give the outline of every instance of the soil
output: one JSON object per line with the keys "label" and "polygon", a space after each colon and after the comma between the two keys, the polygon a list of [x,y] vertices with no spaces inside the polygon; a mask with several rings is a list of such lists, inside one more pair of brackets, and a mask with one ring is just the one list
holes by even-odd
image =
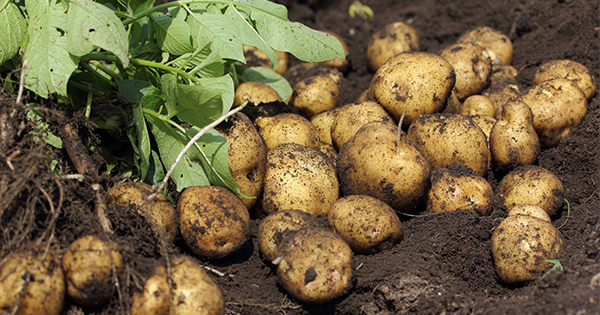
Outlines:
{"label": "soil", "polygon": [[[306,305],[294,301],[278,283],[274,267],[259,253],[255,235],[261,220],[252,219],[250,240],[234,255],[217,261],[201,260],[202,264],[225,274],[210,273],[221,289],[225,298],[227,314],[465,314],[600,314],[600,190],[600,98],[597,94],[589,103],[589,110],[579,127],[556,147],[542,150],[537,165],[547,168],[559,177],[565,188],[565,197],[568,202],[552,219],[565,238],[567,248],[558,256],[564,271],[554,271],[528,284],[514,287],[501,284],[497,278],[492,260],[490,239],[494,229],[505,216],[505,210],[497,200],[490,216],[480,216],[466,210],[434,215],[421,212],[420,216],[402,217],[405,238],[392,249],[376,254],[354,256],[355,273],[352,287],[346,295],[323,305]],[[461,34],[475,27],[487,25],[508,35],[514,44],[513,65],[520,71],[517,80],[522,91],[531,86],[536,67],[547,60],[571,59],[588,67],[600,83],[600,10],[598,1],[580,0],[490,0],[479,1],[457,0],[364,0],[373,10],[375,17],[366,21],[348,16],[348,7],[353,1],[281,0],[288,7],[290,19],[317,29],[332,31],[340,35],[349,45],[351,68],[345,76],[341,91],[342,103],[352,102],[369,85],[372,75],[367,69],[366,45],[373,32],[394,21],[411,21],[418,34],[421,50],[434,53],[454,43]],[[121,179],[107,175],[97,156],[93,163],[98,169],[80,181],[55,175],[74,172],[66,153],[35,140],[35,135],[22,131],[35,128],[25,116],[26,109],[13,103],[8,94],[0,97],[0,196],[0,257],[16,249],[39,250],[39,244],[50,244],[49,250],[60,252],[73,240],[88,233],[102,233],[102,228],[96,219],[96,208],[108,188]],[[114,234],[108,237],[120,244],[128,267],[125,275],[120,278],[121,288],[104,308],[80,309],[68,301],[64,312],[113,314],[127,311],[131,293],[139,290],[153,263],[175,253],[189,253],[180,239],[173,246],[160,241],[143,218],[127,207],[109,207],[106,211]],[[88,148],[99,140],[76,114],[47,110],[42,112],[56,133],[69,124],[74,125]],[[502,175],[490,171],[487,179],[495,189]],[[91,187],[98,182],[101,188],[98,192]]]}

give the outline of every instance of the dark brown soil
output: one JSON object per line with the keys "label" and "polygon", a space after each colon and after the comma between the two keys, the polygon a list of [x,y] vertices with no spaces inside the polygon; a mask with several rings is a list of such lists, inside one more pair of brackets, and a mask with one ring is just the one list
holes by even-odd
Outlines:
{"label": "dark brown soil", "polygon": [[[372,255],[356,255],[353,287],[345,296],[323,305],[305,305],[292,300],[278,283],[275,270],[259,252],[256,237],[259,220],[251,221],[251,240],[232,256],[220,260],[200,262],[225,274],[210,273],[225,295],[227,314],[391,314],[404,313],[429,314],[600,314],[600,280],[592,277],[600,274],[600,143],[600,96],[595,96],[589,104],[589,112],[575,132],[556,147],[541,151],[538,165],[547,168],[562,180],[570,209],[565,205],[552,219],[555,226],[565,225],[560,229],[566,241],[566,248],[558,257],[565,270],[548,273],[544,278],[519,287],[504,286],[497,280],[493,265],[490,239],[494,229],[505,216],[505,210],[496,200],[491,216],[479,216],[468,211],[403,218],[404,239],[390,250]],[[341,93],[343,103],[351,102],[368,87],[372,76],[367,70],[366,45],[372,33],[390,22],[411,20],[418,33],[422,50],[435,53],[454,42],[462,33],[474,27],[487,25],[506,33],[514,43],[513,65],[521,71],[517,79],[522,91],[530,86],[536,67],[547,60],[570,59],[585,64],[600,83],[600,12],[598,1],[580,0],[489,0],[479,1],[457,0],[364,0],[374,10],[374,18],[366,22],[348,15],[348,8],[352,1],[280,0],[288,7],[290,19],[317,29],[332,31],[342,36],[350,48],[351,69],[345,77]],[[35,127],[25,117],[25,108],[13,104],[10,95],[2,94],[0,101],[0,258],[11,251],[50,243],[49,249],[60,253],[75,239],[89,233],[103,234],[96,217],[96,208],[105,191],[121,179],[103,175],[88,176],[82,182],[55,175],[73,172],[65,152],[51,148],[27,132]],[[110,238],[120,244],[128,268],[126,274],[119,278],[122,290],[114,294],[107,306],[101,309],[83,309],[84,313],[113,314],[128,310],[129,296],[141,287],[155,260],[180,252],[190,253],[180,239],[173,245],[162,243],[152,232],[152,227],[132,209],[120,207],[106,209],[114,233]],[[88,148],[97,140],[89,128],[77,120],[77,116],[46,111],[44,115],[56,132],[67,123],[74,123]],[[502,175],[491,171],[487,179],[495,189]],[[81,311],[68,300],[64,313]],[[101,185],[100,196],[90,186],[95,182]],[[53,170],[50,166],[53,160],[59,161]]]}

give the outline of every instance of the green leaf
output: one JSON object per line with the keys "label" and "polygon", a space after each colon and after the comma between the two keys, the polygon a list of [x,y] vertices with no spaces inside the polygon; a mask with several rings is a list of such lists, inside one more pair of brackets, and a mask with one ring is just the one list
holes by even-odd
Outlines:
{"label": "green leaf", "polygon": [[124,27],[113,11],[98,3],[88,0],[70,0],[70,5],[67,17],[67,48],[70,53],[76,56],[82,56],[90,52],[96,46],[111,52],[119,58],[124,67],[127,67],[129,63],[128,55],[128,37]]}
{"label": "green leaf", "polygon": [[237,60],[241,62],[245,62],[243,51],[243,43],[234,25],[230,25],[231,19],[221,14],[205,14],[193,13],[188,16],[187,22],[191,28],[192,41],[195,48],[202,48],[210,44],[211,50],[217,52],[221,58]]}
{"label": "green leaf", "polygon": [[266,84],[275,90],[280,96],[282,100],[286,100],[293,94],[293,90],[289,83],[285,78],[274,71],[268,68],[262,67],[250,67],[245,70],[239,75],[239,79],[243,82],[247,82],[252,81],[260,82]]}
{"label": "green leaf", "polygon": [[236,4],[240,4],[246,6],[251,6],[252,10],[261,11],[265,13],[273,16],[280,19],[284,20],[288,20],[288,12],[287,8],[283,5],[264,0],[234,0],[233,2]]}
{"label": "green leaf", "polygon": [[191,75],[196,75],[200,77],[211,78],[224,75],[224,60],[220,57],[218,53],[211,51],[208,45],[199,51],[198,49],[193,53],[187,53],[172,61],[171,65],[186,71]]}
{"label": "green leaf", "polygon": [[[62,139],[53,133],[52,133],[48,124],[41,119],[43,119],[42,115],[37,112],[33,110],[29,110],[26,116],[28,120],[33,121],[38,125],[29,133],[35,135],[41,135],[43,140],[50,145],[56,148],[61,149],[63,148],[63,144]],[[39,104],[27,104],[30,106],[35,106],[35,105],[39,106]]]}
{"label": "green leaf", "polygon": [[152,149],[151,154],[150,166],[146,178],[152,183],[156,186],[159,186],[166,173],[160,160],[159,154]]}
{"label": "green leaf", "polygon": [[141,103],[137,103],[132,106],[133,125],[134,123],[136,143],[132,143],[133,147],[137,147],[135,159],[137,160],[138,168],[139,175],[141,179],[145,178],[150,166],[150,160],[151,148],[150,137],[146,123],[143,113]]}
{"label": "green leaf", "polygon": [[4,10],[7,6],[9,4],[10,0],[0,0],[0,10]]}
{"label": "green leaf", "polygon": [[267,14],[253,10],[251,17],[255,22],[259,33],[272,48],[276,50],[289,52],[302,61],[317,62],[324,61],[338,57],[344,60],[345,58],[342,45],[334,36],[311,29],[301,23],[291,22],[280,19],[276,19]]}
{"label": "green leaf", "polygon": [[200,79],[201,85],[188,86],[188,85],[178,84],[176,107],[171,109],[168,113],[171,115],[175,113],[180,120],[189,123],[194,126],[203,127],[217,119],[229,111],[233,103],[234,91],[234,85],[230,75],[216,78]]}
{"label": "green leaf", "polygon": [[25,72],[25,86],[42,97],[47,98],[49,94],[56,93],[60,96],[67,96],[67,84],[70,76],[77,67],[79,58],[70,54],[66,49],[67,45],[65,34],[67,13],[65,2],[56,2],[60,0],[52,0],[48,1],[26,1],[26,7],[29,18],[28,32],[29,36],[24,53],[23,59],[28,60],[27,70]]}
{"label": "green leaf", "polygon": [[191,41],[191,28],[182,18],[174,18],[169,15],[152,16],[155,26],[157,42],[160,49],[170,54],[179,56],[194,51]]}
{"label": "green leaf", "polygon": [[17,54],[27,35],[27,25],[26,21],[15,4],[11,2],[4,1],[1,4],[3,8],[0,12],[0,34],[4,34],[0,38],[0,64],[1,64],[10,59]]}
{"label": "green leaf", "polygon": [[143,96],[149,93],[144,93],[144,90],[153,87],[149,82],[138,80],[122,80],[117,83],[120,95],[124,97],[128,100],[132,102],[140,102]]}

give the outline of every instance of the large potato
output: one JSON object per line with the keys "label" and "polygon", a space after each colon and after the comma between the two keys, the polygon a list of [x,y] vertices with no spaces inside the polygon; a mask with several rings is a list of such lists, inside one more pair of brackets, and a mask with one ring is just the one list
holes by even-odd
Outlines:
{"label": "large potato", "polygon": [[146,280],[142,292],[134,292],[132,296],[132,303],[130,315],[169,315],[171,311],[171,290],[168,279],[167,270],[162,264],[157,263],[154,268],[153,273]]}
{"label": "large potato", "polygon": [[284,113],[269,117],[258,117],[255,122],[259,129],[258,130],[265,142],[268,151],[284,143],[295,143],[315,149],[319,149],[319,133],[315,127],[309,120],[300,115],[288,113]]}
{"label": "large potato", "polygon": [[352,250],[341,238],[330,230],[322,228],[303,228],[287,236],[279,247],[282,257],[278,265],[277,274],[279,281],[289,294],[296,299],[305,303],[325,303],[343,295],[350,287],[352,283]]}
{"label": "large potato", "polygon": [[368,97],[378,102],[392,117],[395,121],[399,121],[405,109],[407,112],[402,126],[407,128],[414,119],[423,114],[430,114],[441,112],[445,107],[454,87],[456,78],[454,69],[450,63],[440,56],[424,52],[405,52],[394,56],[379,68],[372,78],[369,88]]}
{"label": "large potato", "polygon": [[367,53],[368,67],[371,72],[375,72],[389,59],[399,53],[406,51],[419,51],[419,41],[415,29],[411,26],[403,22],[395,22],[385,26],[385,28],[372,35],[367,47]]}
{"label": "large potato", "polygon": [[367,101],[356,104],[349,104],[342,107],[337,113],[336,117],[331,126],[331,136],[334,146],[339,149],[347,141],[365,124],[374,121],[381,121],[393,123],[392,119],[386,111],[375,101]]}
{"label": "large potato", "polygon": [[110,241],[106,241],[95,235],[87,235],[76,240],[70,244],[62,258],[62,265],[66,279],[68,296],[78,304],[84,306],[95,306],[105,303],[111,296],[115,287],[113,279],[116,276],[113,271],[118,274],[122,273],[124,269],[122,256],[116,248],[116,244]]}
{"label": "large potato", "polygon": [[558,78],[542,82],[530,88],[519,97],[524,102],[531,108],[533,115],[533,125],[539,136],[541,145],[547,147],[552,147],[557,145],[563,139],[570,135],[575,128],[579,125],[587,111],[587,101],[584,94],[574,81],[562,78]]}
{"label": "large potato", "polygon": [[225,312],[225,304],[223,294],[215,282],[205,271],[203,267],[192,258],[187,256],[179,256],[171,259],[171,279],[173,283],[173,294],[172,309],[173,315],[223,315]]}
{"label": "large potato", "polygon": [[195,254],[203,258],[218,259],[230,255],[240,248],[249,238],[250,234],[249,230],[250,220],[247,208],[237,196],[229,190],[223,187],[213,186],[193,186],[185,189],[180,195],[177,207],[180,214],[180,220],[181,234],[185,242]]}
{"label": "large potato", "polygon": [[66,288],[64,276],[58,255],[50,252],[46,254],[32,254],[24,252],[15,252],[3,258],[0,267],[0,314],[33,315],[38,315],[42,314],[53,315],[61,314],[65,297]]}
{"label": "large potato", "polygon": [[264,190],[262,196],[259,200],[259,206],[264,214],[269,214],[281,210],[295,209],[307,212],[316,217],[326,217],[330,208],[339,196],[339,186],[333,162],[322,152],[297,144],[282,144],[268,152],[266,172],[264,182]]}
{"label": "large potato", "polygon": [[370,254],[390,249],[403,238],[402,225],[394,210],[388,205],[382,201],[367,195],[350,195],[336,201],[330,210],[328,217],[329,226],[333,231],[344,239],[355,252]]}
{"label": "large potato", "polygon": [[227,138],[228,146],[228,163],[229,169],[235,181],[238,185],[242,193],[253,198],[244,198],[238,195],[248,209],[253,207],[262,190],[262,186],[265,169],[267,149],[265,142],[248,117],[242,113],[238,113],[229,119],[229,121],[221,124],[215,129]]}
{"label": "large potato", "polygon": [[489,156],[488,146],[486,137],[484,133],[473,121],[469,116],[459,115],[447,115],[435,114],[433,115],[423,115],[414,120],[410,126],[407,134],[415,143],[418,148],[429,161],[433,169],[452,164],[461,164],[469,167],[473,169],[482,176],[486,174]]}
{"label": "large potato", "polygon": [[558,177],[548,170],[538,166],[529,165],[518,167],[504,177],[499,184],[497,188],[497,194],[505,206],[509,208],[519,205],[535,205],[540,207],[546,211],[550,216],[554,215],[563,204],[563,199],[564,189],[562,183]]}
{"label": "large potato", "polygon": [[545,81],[557,78],[562,78],[569,79],[575,82],[585,95],[588,101],[596,94],[596,80],[587,67],[577,62],[569,60],[552,60],[554,61],[549,61],[541,65],[536,72],[533,81],[534,84],[538,84]]}
{"label": "large potato", "polygon": [[455,71],[456,79],[454,90],[459,100],[463,100],[472,95],[479,93],[489,86],[490,82],[490,76],[492,68],[492,63],[485,49],[478,45],[468,42],[467,43],[455,44],[444,49],[440,52],[440,56],[444,58],[451,64]]}
{"label": "large potato", "polygon": [[536,217],[527,215],[512,215],[504,219],[494,231],[492,238],[492,252],[497,274],[501,281],[507,284],[515,285],[534,280],[538,273],[552,266],[552,264],[544,260],[557,259],[558,253],[564,249],[564,241],[562,236],[558,230],[550,223]]}
{"label": "large potato", "polygon": [[491,60],[496,64],[503,64],[508,65],[511,63],[513,54],[513,46],[511,41],[508,36],[499,31],[487,26],[476,28],[462,35],[457,41],[459,43],[465,43],[472,42],[484,48],[491,50],[495,57]]}
{"label": "large potato", "polygon": [[304,211],[296,210],[283,210],[272,213],[262,220],[259,226],[257,237],[260,251],[261,251],[267,260],[272,261],[281,256],[278,247],[282,243],[283,239],[291,233],[305,227],[320,227],[321,225],[319,221],[308,213]]}
{"label": "large potato", "polygon": [[320,75],[307,78],[296,84],[293,89],[294,91],[289,103],[293,106],[299,109],[301,114],[306,117],[309,118],[316,114],[330,110],[336,107],[340,104],[340,94],[338,84],[327,75]]}
{"label": "large potato", "polygon": [[[177,211],[161,192],[149,202],[140,207],[136,207],[137,212],[155,224],[167,238],[168,242],[174,242],[179,234],[178,217]],[[154,192],[153,186],[140,182],[125,182],[111,188],[109,192],[110,196],[110,203],[118,205],[130,205],[128,204],[138,205]]]}
{"label": "large potato", "polygon": [[431,168],[429,163],[423,154],[418,150],[413,141],[393,124],[379,121],[369,123],[360,128],[351,139],[341,147],[338,157],[337,171],[342,192],[346,195],[369,195],[385,202],[397,211],[410,212],[424,197],[428,187]]}

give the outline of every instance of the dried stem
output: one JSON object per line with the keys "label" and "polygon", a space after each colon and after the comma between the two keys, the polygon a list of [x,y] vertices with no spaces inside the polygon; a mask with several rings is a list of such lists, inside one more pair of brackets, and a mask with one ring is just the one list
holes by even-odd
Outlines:
{"label": "dried stem", "polygon": [[400,118],[398,125],[397,138],[397,145],[396,156],[399,156],[400,152],[400,138],[402,130],[402,124],[406,114],[407,110],[404,110],[404,111],[401,117]]}

